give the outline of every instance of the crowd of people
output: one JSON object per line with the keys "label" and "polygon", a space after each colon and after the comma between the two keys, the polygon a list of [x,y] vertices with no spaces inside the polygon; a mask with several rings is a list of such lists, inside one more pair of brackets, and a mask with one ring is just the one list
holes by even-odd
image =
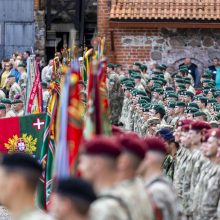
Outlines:
{"label": "crowd of people", "polygon": [[[55,180],[53,192],[50,199],[48,214],[36,208],[35,199],[38,180],[42,172],[42,167],[34,157],[21,153],[7,154],[3,155],[0,161],[0,204],[8,209],[13,218],[21,220],[27,219],[86,220],[204,220],[215,220],[220,219],[220,146],[220,92],[219,88],[220,64],[218,57],[213,60],[213,65],[209,67],[201,74],[196,65],[187,57],[175,72],[169,72],[166,65],[154,63],[150,66],[138,62],[134,63],[132,68],[125,71],[122,66],[109,63],[107,70],[107,88],[109,100],[110,118],[112,126],[112,136],[98,136],[81,144],[76,170],[80,177],[71,177]],[[23,107],[25,100],[24,96],[26,77],[26,65],[29,54],[27,52],[23,54],[15,54],[12,59],[2,61],[2,72],[0,80],[1,90],[0,108],[1,118],[6,117],[21,116],[16,109],[17,104]],[[45,68],[41,68],[41,82],[47,94],[53,67],[52,59]],[[86,102],[86,83],[81,80],[83,101]],[[2,219],[11,219],[3,207],[0,211]],[[45,95],[44,104],[44,109],[47,108],[48,96]],[[82,57],[79,64],[84,65]]]}

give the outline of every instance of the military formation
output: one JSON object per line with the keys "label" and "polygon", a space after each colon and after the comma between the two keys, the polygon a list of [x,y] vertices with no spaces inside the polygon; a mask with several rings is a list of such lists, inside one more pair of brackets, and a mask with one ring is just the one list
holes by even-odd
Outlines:
{"label": "military formation", "polygon": [[[13,219],[20,220],[48,220],[180,220],[220,220],[220,129],[219,125],[220,117],[220,92],[216,87],[216,76],[218,72],[218,64],[207,69],[200,75],[198,70],[187,57],[183,64],[179,66],[177,71],[171,72],[166,65],[153,63],[148,67],[141,63],[134,63],[131,69],[124,71],[121,65],[108,64],[107,73],[107,90],[109,99],[110,119],[112,126],[112,136],[97,135],[90,140],[81,143],[80,149],[76,166],[77,177],[69,177],[54,180],[52,192],[47,210],[40,210],[36,204],[36,191],[43,168],[39,161],[27,154],[17,153],[1,155],[0,162],[0,219],[5,220]],[[25,65],[22,65],[18,75],[10,73],[7,77],[3,77],[6,81],[8,94],[1,99],[0,110],[0,118],[24,115],[24,102],[22,96],[22,89],[15,93],[10,91],[13,85],[23,85],[25,80]],[[41,85],[46,98],[50,96],[48,87],[51,77],[51,62],[41,71],[41,78],[46,80]],[[85,82],[79,81],[82,88],[81,99],[86,103],[87,98]],[[43,109],[47,109],[47,102],[44,102]]]}
{"label": "military formation", "polygon": [[[177,201],[173,200],[173,205],[177,205],[177,216],[172,218],[170,215],[168,219],[220,219],[219,207],[220,193],[219,181],[220,137],[220,116],[219,112],[220,108],[220,92],[217,87],[216,77],[219,69],[219,58],[213,59],[213,66],[208,67],[200,76],[195,76],[199,71],[193,71],[196,68],[187,57],[183,64],[179,66],[178,70],[172,72],[164,65],[160,65],[156,64],[148,70],[146,65],[141,63],[134,63],[132,68],[123,73],[121,66],[110,64],[108,69],[109,79],[113,75],[118,77],[116,81],[120,81],[120,93],[125,93],[121,111],[119,105],[111,110],[112,123],[119,127],[125,132],[134,132],[140,137],[146,140],[150,137],[158,136],[163,139],[166,146],[166,156],[162,166],[163,172],[172,182],[172,190],[176,193]],[[110,95],[108,99],[115,101],[116,98]],[[161,201],[168,199],[169,197],[164,195]],[[122,102],[118,95],[118,103]],[[172,194],[167,192],[168,196]]]}

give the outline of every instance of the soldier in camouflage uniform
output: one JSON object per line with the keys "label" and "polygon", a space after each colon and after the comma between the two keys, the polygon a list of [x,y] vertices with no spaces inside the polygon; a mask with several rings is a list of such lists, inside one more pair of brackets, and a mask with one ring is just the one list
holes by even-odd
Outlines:
{"label": "soldier in camouflage uniform", "polygon": [[188,160],[190,157],[190,153],[188,149],[186,149],[186,147],[189,148],[190,144],[191,144],[188,138],[187,134],[189,130],[189,122],[182,123],[182,121],[180,121],[178,126],[175,131],[175,141],[181,144],[177,152],[176,157],[176,162],[175,166],[174,173],[173,183],[177,193],[178,201],[178,210],[181,217],[183,214],[183,182],[185,174],[185,172]]}
{"label": "soldier in camouflage uniform", "polygon": [[120,105],[120,92],[119,94],[120,87],[119,78],[117,74],[116,73],[112,73],[109,75],[108,82],[108,92],[110,108],[111,122],[113,124],[118,124],[120,115],[121,115],[121,109],[122,109]]}
{"label": "soldier in camouflage uniform", "polygon": [[165,142],[166,143],[167,151],[168,155],[167,155],[163,164],[163,171],[165,175],[166,175],[173,181],[174,172],[176,161],[176,154],[179,146],[178,145],[174,140],[173,132],[169,129],[165,128],[163,128],[158,131],[157,130],[156,136],[158,136],[162,138]]}
{"label": "soldier in camouflage uniform", "polygon": [[14,100],[12,103],[13,107],[13,110],[16,115],[16,116],[21,117],[19,116],[24,116],[24,108],[23,101],[19,99],[16,99],[18,100]]}
{"label": "soldier in camouflage uniform", "polygon": [[9,99],[2,99],[1,102],[3,104],[6,106],[6,118],[13,117],[17,116],[16,115],[12,108],[12,101]]}
{"label": "soldier in camouflage uniform", "polygon": [[[190,160],[189,160],[185,171],[185,175],[183,185],[183,201],[184,213],[188,218],[192,218],[193,213],[192,212],[192,202],[191,197],[192,189],[194,189],[194,185],[192,183],[193,180],[193,172],[196,172],[196,176],[198,174],[196,171],[195,165],[196,161],[200,159],[201,155],[200,146],[201,145],[202,133],[201,133],[203,129],[210,129],[210,125],[207,123],[198,121],[194,121],[191,125],[190,129],[188,133],[188,139],[189,137],[191,141],[190,152],[191,150],[191,155]],[[197,176],[194,177],[195,179]]]}
{"label": "soldier in camouflage uniform", "polygon": [[[136,176],[137,170],[139,166],[143,160],[145,156],[145,151],[142,145],[143,145],[142,140],[134,134],[129,132],[123,136],[118,137],[117,140],[121,147],[122,151],[119,157],[118,162],[118,170],[117,168],[119,182],[117,186],[117,194],[120,194],[122,198],[126,198],[126,201],[130,210],[131,210],[132,219],[136,219],[143,220],[153,219],[153,212],[150,201],[147,194],[143,193],[144,189],[144,185],[142,181]],[[138,207],[136,204],[139,203]]]}
{"label": "soldier in camouflage uniform", "polygon": [[201,220],[218,219],[217,216],[217,212],[220,196],[220,168],[219,163],[220,165],[220,159],[218,154],[218,149],[220,146],[219,137],[220,139],[220,129],[213,129],[209,138],[208,139],[207,146],[206,155],[213,165],[212,169],[209,171],[210,175],[208,180],[207,187],[203,193],[203,197],[201,202],[201,206],[199,210],[199,216]]}
{"label": "soldier in camouflage uniform", "polygon": [[84,144],[84,150],[80,156],[80,162],[78,168],[80,172],[82,177],[92,183],[99,197],[91,206],[89,220],[104,220],[108,219],[123,220],[131,219],[131,213],[125,200],[122,198],[120,194],[117,194],[117,187],[115,183],[117,179],[117,172],[114,171],[117,169],[117,160],[120,154],[120,150],[117,144],[109,137],[97,137],[92,140]]}
{"label": "soldier in camouflage uniform", "polygon": [[156,137],[150,137],[145,139],[147,150],[147,155],[144,160],[140,167],[139,172],[143,174],[146,190],[149,195],[150,196],[156,220],[160,219],[167,220],[176,220],[178,215],[177,204],[177,200],[174,188],[172,187],[172,183],[163,175],[161,167],[166,156],[166,147],[164,143],[160,138]]}
{"label": "soldier in camouflage uniform", "polygon": [[16,77],[13,75],[9,75],[7,79],[8,80],[7,84],[10,85],[9,95],[9,99],[13,100],[17,94],[18,95],[21,94],[21,90],[20,86],[16,83]]}

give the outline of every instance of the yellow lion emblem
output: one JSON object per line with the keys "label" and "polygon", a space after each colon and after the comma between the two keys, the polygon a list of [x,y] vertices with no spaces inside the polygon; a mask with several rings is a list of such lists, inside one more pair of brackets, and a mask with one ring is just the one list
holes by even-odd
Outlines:
{"label": "yellow lion emblem", "polygon": [[37,138],[34,139],[31,135],[23,134],[22,133],[22,137],[19,138],[17,135],[15,135],[7,141],[9,142],[4,144],[9,153],[18,152],[22,152],[30,154],[33,154],[36,150]]}

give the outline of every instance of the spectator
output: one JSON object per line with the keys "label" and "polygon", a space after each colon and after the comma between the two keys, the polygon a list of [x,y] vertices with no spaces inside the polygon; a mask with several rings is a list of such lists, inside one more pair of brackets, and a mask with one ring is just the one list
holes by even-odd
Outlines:
{"label": "spectator", "polygon": [[201,76],[199,71],[197,65],[196,66],[193,62],[192,64],[191,58],[187,58],[189,57],[185,58],[184,63],[179,66],[187,65],[188,67],[189,73],[192,75],[195,85],[193,86],[198,87],[200,86],[200,82]]}

